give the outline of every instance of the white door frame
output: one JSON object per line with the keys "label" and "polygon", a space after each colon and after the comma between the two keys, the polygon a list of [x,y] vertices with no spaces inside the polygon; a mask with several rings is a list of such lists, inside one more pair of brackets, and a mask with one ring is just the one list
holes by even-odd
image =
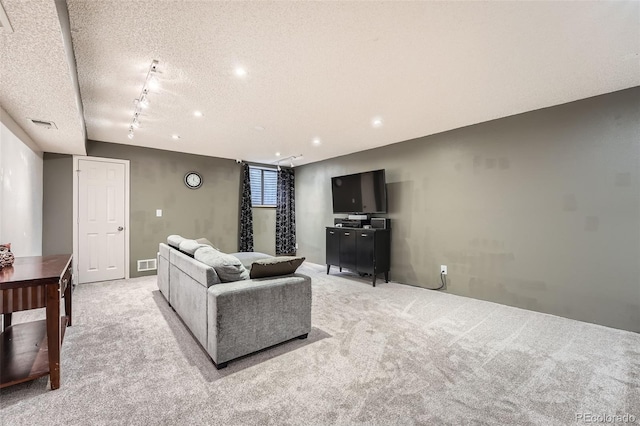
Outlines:
{"label": "white door frame", "polygon": [[78,252],[78,236],[79,207],[78,203],[79,181],[78,177],[79,171],[79,160],[84,160],[105,162],[123,164],[125,167],[125,173],[124,210],[124,234],[125,275],[125,279],[130,278],[129,263],[130,256],[129,252],[130,242],[129,222],[130,210],[130,161],[126,160],[86,156],[80,156],[74,155],[73,158],[73,260],[73,283],[78,284],[79,271]]}

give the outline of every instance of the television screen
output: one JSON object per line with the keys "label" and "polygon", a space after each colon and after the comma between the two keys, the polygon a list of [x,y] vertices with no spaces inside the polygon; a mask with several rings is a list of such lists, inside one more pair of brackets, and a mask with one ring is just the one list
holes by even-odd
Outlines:
{"label": "television screen", "polygon": [[348,175],[336,177],[332,177],[332,187],[333,213],[386,213],[387,209],[385,179],[385,170],[379,170]]}

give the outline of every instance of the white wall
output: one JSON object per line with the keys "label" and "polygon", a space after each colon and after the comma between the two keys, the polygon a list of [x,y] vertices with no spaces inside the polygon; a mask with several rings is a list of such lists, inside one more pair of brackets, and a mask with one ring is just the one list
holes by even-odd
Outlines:
{"label": "white wall", "polygon": [[12,252],[17,256],[38,256],[42,254],[43,186],[43,159],[41,153],[33,151],[26,143],[32,144],[31,140],[24,142],[6,126],[16,129],[10,117],[3,111],[2,120],[0,124],[0,244],[11,243]]}

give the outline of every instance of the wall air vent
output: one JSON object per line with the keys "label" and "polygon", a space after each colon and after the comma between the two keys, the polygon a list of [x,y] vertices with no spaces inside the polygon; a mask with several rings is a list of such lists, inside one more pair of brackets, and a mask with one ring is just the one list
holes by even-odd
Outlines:
{"label": "wall air vent", "polygon": [[13,29],[8,18],[4,9],[1,3],[0,4],[0,31],[4,32],[13,33]]}
{"label": "wall air vent", "polygon": [[157,270],[157,260],[155,259],[149,259],[145,260],[138,260],[137,263],[137,269],[139,272],[144,271],[148,271]]}
{"label": "wall air vent", "polygon": [[32,122],[36,126],[48,129],[57,129],[57,127],[55,123],[51,121],[40,120],[32,119],[27,119]]}

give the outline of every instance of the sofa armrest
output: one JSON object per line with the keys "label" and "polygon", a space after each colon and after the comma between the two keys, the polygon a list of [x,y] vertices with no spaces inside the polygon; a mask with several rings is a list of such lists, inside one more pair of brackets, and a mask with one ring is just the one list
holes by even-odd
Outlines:
{"label": "sofa armrest", "polygon": [[157,284],[159,289],[167,301],[170,302],[170,263],[169,246],[162,243],[160,243],[159,251],[157,257]]}
{"label": "sofa armrest", "polygon": [[288,276],[248,280],[214,285],[208,288],[208,329],[207,350],[217,365],[239,357],[309,333],[311,326],[311,278],[301,274],[286,275]]}

